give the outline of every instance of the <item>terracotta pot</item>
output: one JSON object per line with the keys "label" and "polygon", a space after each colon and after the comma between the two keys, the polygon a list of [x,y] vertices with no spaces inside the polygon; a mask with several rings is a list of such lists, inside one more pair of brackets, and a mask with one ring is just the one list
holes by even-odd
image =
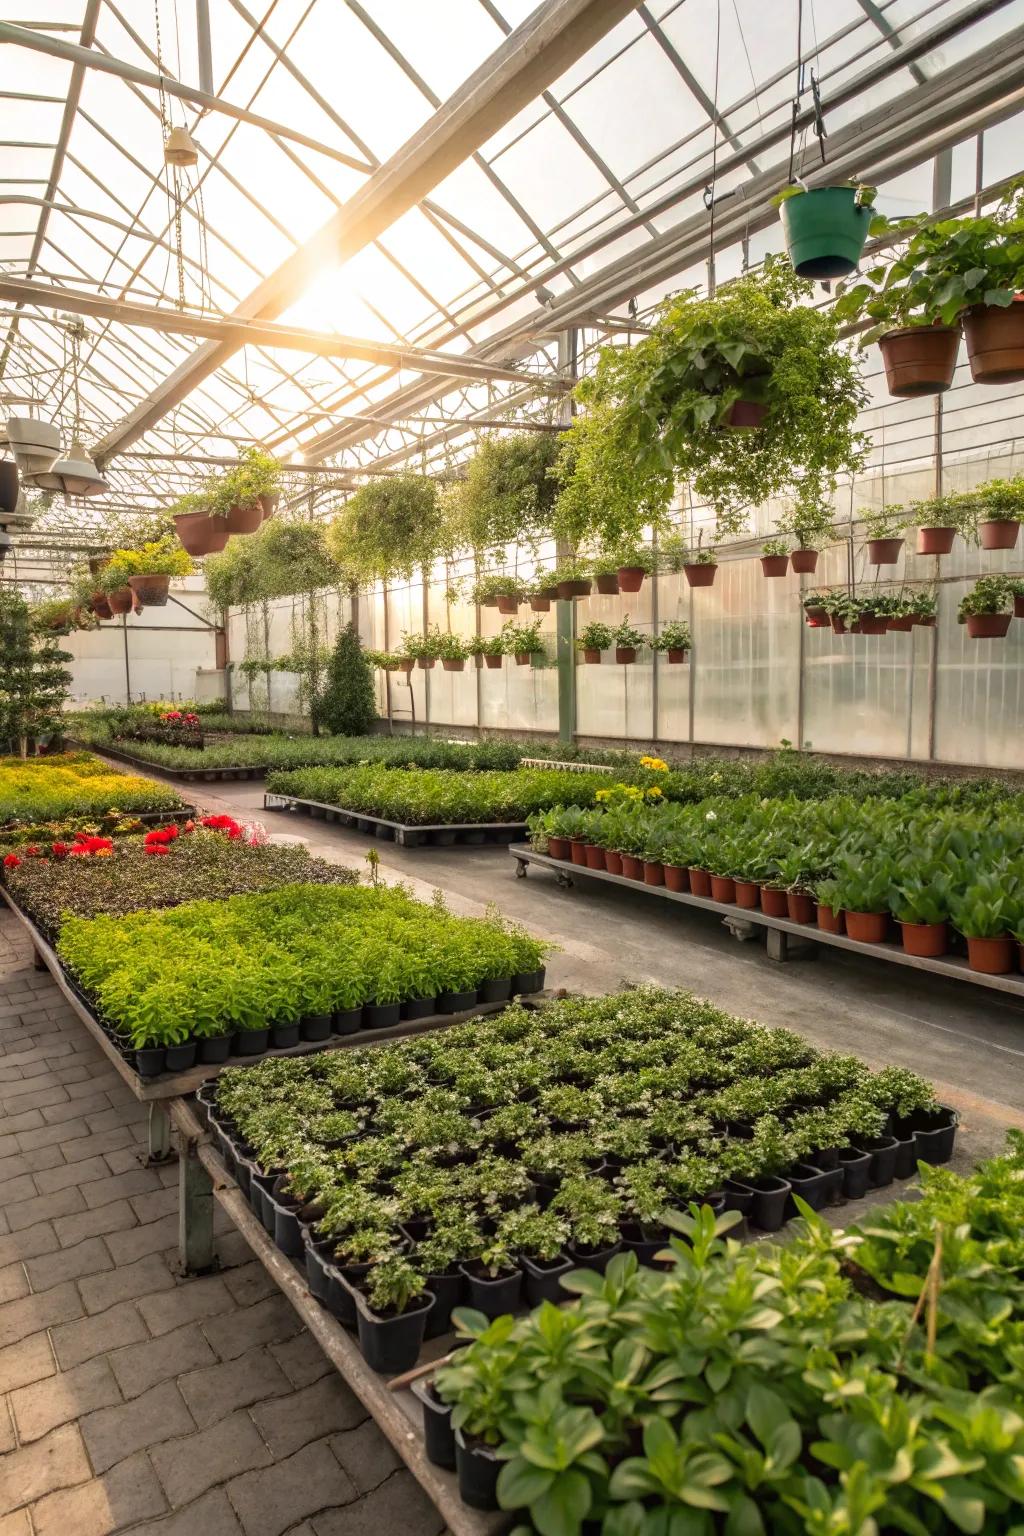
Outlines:
{"label": "terracotta pot", "polygon": [[884,634],[887,630],[889,621],[885,618],[871,615],[864,615],[858,622],[857,632],[869,635],[875,635]]}
{"label": "terracotta pot", "polygon": [[885,940],[888,918],[886,913],[861,913],[844,910],[844,916],[847,935],[852,939],[860,942],[879,943]]}
{"label": "terracotta pot", "polygon": [[815,922],[815,903],[808,893],[790,890],[786,893],[788,915],[790,920],[798,923],[809,924]]}
{"label": "terracotta pot", "polygon": [[530,652],[515,653],[515,661],[518,666],[527,666],[531,665],[533,653]]}
{"label": "terracotta pot", "polygon": [[415,661],[412,657],[399,662],[399,668],[407,677],[412,671],[415,665]]}
{"label": "terracotta pot", "polygon": [[825,609],[816,605],[811,605],[804,609],[806,626],[816,628],[829,626],[829,615]]}
{"label": "terracotta pot", "polygon": [[952,386],[960,338],[960,326],[931,325],[894,330],[878,339],[890,395],[911,396],[943,393]]}
{"label": "terracotta pot", "polygon": [[918,527],[917,538],[917,554],[938,556],[950,554],[956,534],[956,528],[943,526]]}
{"label": "terracotta pot", "polygon": [[760,562],[762,566],[763,576],[770,578],[786,577],[789,569],[789,555],[769,555],[760,557]]}
{"label": "terracotta pot", "polygon": [[684,572],[688,584],[692,587],[709,587],[713,585],[717,571],[717,565],[705,563],[685,563]]}
{"label": "terracotta pot", "polygon": [[765,885],[760,887],[760,902],[762,911],[769,916],[781,918],[788,918],[788,910],[787,893],[783,890]]}
{"label": "terracotta pot", "polygon": [[587,844],[584,849],[586,866],[591,869],[604,871],[606,867],[603,848],[596,845]]}
{"label": "terracotta pot", "polygon": [[417,659],[417,664],[420,669],[427,670],[431,669],[435,666],[436,658],[432,657],[424,657],[422,656]]}
{"label": "terracotta pot", "polygon": [[905,541],[902,537],[869,539],[867,545],[869,562],[876,565],[897,563]]}
{"label": "terracotta pot", "polygon": [[571,862],[578,866],[585,867],[587,862],[586,857],[586,849],[587,845],[580,839],[570,839],[571,858]]}
{"label": "terracotta pot", "polygon": [[1007,307],[982,305],[969,310],[964,316],[964,331],[972,377],[975,382],[991,384],[1007,384],[1024,380],[1024,305],[1017,300]]}
{"label": "terracotta pot", "polygon": [[760,899],[760,889],[756,882],[735,880],[735,900],[737,905],[743,908],[753,910],[758,908]]}
{"label": "terracotta pot", "polygon": [[1024,619],[1024,594],[1017,594],[1014,598],[1014,617]]}
{"label": "terracotta pot", "polygon": [[556,600],[558,596],[558,589],[557,585],[551,585],[540,590],[539,596],[550,601]]}
{"label": "terracotta pot", "polygon": [[635,663],[636,657],[636,649],[631,647],[615,647],[615,660],[617,664],[629,665]]}
{"label": "terracotta pot", "polygon": [[133,596],[141,607],[166,606],[168,601],[170,576],[162,574],[140,574],[129,577],[129,583]]}
{"label": "terracotta pot", "polygon": [[550,599],[539,595],[532,595],[529,600],[529,605],[532,612],[545,613],[550,611]]}
{"label": "terracotta pot", "polygon": [[790,559],[792,570],[796,573],[813,573],[816,569],[820,552],[814,549],[796,549],[790,553]]}
{"label": "terracotta pot", "polygon": [[997,938],[975,938],[967,937],[968,959],[969,968],[985,974],[1004,974],[1012,971],[1014,958],[1014,942],[1008,935]]}
{"label": "terracotta pot", "polygon": [[644,881],[647,885],[656,886],[664,886],[664,867],[660,861],[652,861],[644,860],[643,865],[643,875]]}
{"label": "terracotta pot", "polygon": [[600,649],[590,648],[583,649],[583,656],[585,664],[601,664],[601,653]]}
{"label": "terracotta pot", "polygon": [[442,658],[442,666],[444,671],[451,672],[463,672],[465,665],[464,659],[456,658]]}
{"label": "terracotta pot", "polygon": [[763,425],[768,413],[767,404],[739,399],[734,402],[724,418],[723,425],[733,430],[753,430]]}
{"label": "terracotta pot", "polygon": [[516,597],[505,594],[497,596],[497,606],[499,613],[506,615],[515,615],[518,611],[519,605],[519,601]]}
{"label": "terracotta pot", "polygon": [[736,895],[735,881],[730,877],[710,876],[710,891],[712,899],[721,903],[734,904]]}
{"label": "terracotta pot", "polygon": [[937,618],[933,615],[928,617],[915,617],[914,622],[916,626],[921,627],[936,628]]}
{"label": "terracotta pot", "polygon": [[672,892],[681,893],[686,892],[689,888],[688,872],[684,867],[671,865],[664,865],[664,883],[666,888]]}
{"label": "terracotta pot", "polygon": [[863,625],[861,620],[856,620],[850,624],[848,632],[852,634],[859,634],[863,633]]}
{"label": "terracotta pot", "polygon": [[618,569],[617,576],[619,591],[627,593],[635,593],[640,591],[643,583],[646,572],[642,567],[633,567],[625,566]]}
{"label": "terracotta pot", "polygon": [[274,516],[280,501],[280,493],[275,493],[271,494],[262,494],[257,498],[261,509],[263,522],[269,520]]}
{"label": "terracotta pot", "polygon": [[822,931],[837,934],[842,932],[843,926],[842,913],[835,910],[825,904],[818,904],[816,916],[818,926]]}
{"label": "terracotta pot", "polygon": [[117,615],[127,614],[132,609],[132,589],[126,585],[125,587],[106,594],[108,605],[112,614]]}
{"label": "terracotta pot", "polygon": [[483,658],[486,667],[490,669],[500,669],[504,659],[502,655],[497,655],[485,654]]}
{"label": "terracotta pot", "polygon": [[589,596],[591,591],[591,584],[589,580],[580,579],[560,582],[557,587],[557,597],[562,600],[569,600]]}
{"label": "terracotta pot", "polygon": [[88,564],[90,572],[93,576],[97,576],[110,562],[110,556],[94,556],[88,558]]}
{"label": "terracotta pot", "polygon": [[688,872],[690,892],[696,896],[709,898],[711,894],[711,877],[708,871],[690,866]]}
{"label": "terracotta pot", "polygon": [[840,635],[846,633],[846,625],[844,620],[841,615],[834,613],[828,616],[833,632]]}
{"label": "terracotta pot", "polygon": [[230,534],[247,535],[258,531],[264,519],[262,506],[258,498],[250,505],[235,504],[231,507],[223,520]]}
{"label": "terracotta pot", "polygon": [[633,855],[623,853],[621,857],[622,865],[622,874],[627,878],[643,882],[644,876],[643,860]]}
{"label": "terracotta pot", "polygon": [[597,574],[594,582],[598,593],[604,595],[618,595],[620,589],[618,576],[613,573]]}
{"label": "terracotta pot", "polygon": [[113,616],[108,600],[105,594],[97,592],[92,594],[91,605],[93,612],[101,621],[106,620],[110,620]]}
{"label": "terracotta pot", "polygon": [[176,515],[173,520],[177,537],[188,553],[198,556],[220,552],[225,548],[229,535],[226,519],[212,517],[209,513],[197,512]]}
{"label": "terracotta pot", "polygon": [[912,614],[900,617],[890,617],[887,622],[887,627],[888,631],[909,632],[914,628],[914,620]]}
{"label": "terracotta pot", "polygon": [[551,857],[561,860],[570,860],[571,850],[569,840],[565,838],[554,836],[548,836],[548,852]]}
{"label": "terracotta pot", "polygon": [[687,650],[680,648],[669,648],[666,653],[669,664],[681,664],[686,662],[687,658]]}
{"label": "terracotta pot", "polygon": [[978,530],[982,548],[988,550],[1002,550],[1016,548],[1020,525],[1017,521],[1004,519],[979,521]]}
{"label": "terracotta pot", "polygon": [[1008,613],[1003,614],[997,613],[968,615],[966,619],[966,627],[969,638],[1000,638],[1006,635],[1010,626],[1012,615]]}
{"label": "terracotta pot", "polygon": [[489,596],[481,599],[480,606],[485,607],[497,607],[497,598],[494,596]]}
{"label": "terracotta pot", "polygon": [[906,953],[918,957],[933,958],[945,955],[947,947],[947,930],[945,922],[933,923],[913,923],[901,921],[899,925],[901,930],[903,947]]}
{"label": "terracotta pot", "polygon": [[622,857],[616,850],[606,849],[604,852],[605,868],[610,874],[622,876],[623,872],[623,866]]}

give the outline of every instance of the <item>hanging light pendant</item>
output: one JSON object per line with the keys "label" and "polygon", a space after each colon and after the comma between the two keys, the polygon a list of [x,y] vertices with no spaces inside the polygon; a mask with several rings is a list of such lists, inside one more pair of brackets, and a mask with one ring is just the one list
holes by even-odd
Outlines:
{"label": "hanging light pendant", "polygon": [[61,446],[60,428],[55,424],[28,416],[11,416],[6,423],[7,440],[23,479],[34,481],[36,475],[48,470],[60,452]]}
{"label": "hanging light pendant", "polygon": [[186,127],[181,124],[170,128],[164,143],[164,158],[166,164],[179,167],[192,167],[198,164],[199,155],[197,147]]}
{"label": "hanging light pendant", "polygon": [[86,497],[107,492],[108,484],[99,473],[77,435],[73,440],[67,457],[56,461],[46,479],[58,482],[54,488],[62,490],[66,497],[77,496]]}

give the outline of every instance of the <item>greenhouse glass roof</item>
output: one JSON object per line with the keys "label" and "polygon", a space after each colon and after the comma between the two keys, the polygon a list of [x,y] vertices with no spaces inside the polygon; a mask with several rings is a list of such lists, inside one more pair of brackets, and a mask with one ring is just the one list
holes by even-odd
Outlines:
{"label": "greenhouse glass roof", "polygon": [[[1023,108],[1024,0],[555,0],[262,0],[257,12],[242,0],[22,0],[16,19],[0,23],[4,139],[0,181],[0,368],[6,415],[32,408],[71,435],[76,411],[69,327],[80,322],[80,434],[104,466],[109,495],[47,515],[53,528],[99,522],[112,509],[160,505],[187,489],[214,462],[257,440],[290,464],[329,469],[328,488],[351,488],[362,474],[449,462],[471,448],[476,430],[498,421],[549,421],[564,395],[570,329],[578,358],[611,335],[627,340],[666,291],[704,281],[713,241],[720,280],[781,245],[772,197],[792,171],[814,183],[856,174],[879,183],[883,212],[911,212],[933,198],[913,166],[947,155],[943,204],[976,191],[975,166],[952,160],[953,148]],[[175,170],[164,164],[165,133],[184,126],[198,147],[197,165]]]}

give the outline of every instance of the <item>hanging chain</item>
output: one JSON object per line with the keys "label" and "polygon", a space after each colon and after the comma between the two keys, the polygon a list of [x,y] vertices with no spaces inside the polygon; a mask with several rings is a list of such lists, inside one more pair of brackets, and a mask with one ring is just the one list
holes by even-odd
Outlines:
{"label": "hanging chain", "polygon": [[[176,304],[179,311],[184,311],[186,305],[185,294],[185,276],[182,225],[182,201],[178,167],[165,165],[165,172],[170,171],[168,194],[173,200],[173,217],[178,293]],[[154,11],[157,65],[159,85],[159,101],[162,141],[165,145],[171,128],[167,99],[163,86],[164,78],[159,0],[154,0]]]}

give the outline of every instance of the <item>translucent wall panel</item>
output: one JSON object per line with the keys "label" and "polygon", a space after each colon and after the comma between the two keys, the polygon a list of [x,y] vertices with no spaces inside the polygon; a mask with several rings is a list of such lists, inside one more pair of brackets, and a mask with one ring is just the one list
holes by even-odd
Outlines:
{"label": "translucent wall panel", "polygon": [[758,559],[722,562],[713,587],[693,590],[693,636],[694,740],[733,745],[776,746],[782,738],[796,740],[800,635],[797,578],[765,579]]}
{"label": "translucent wall panel", "polygon": [[[576,730],[582,735],[648,740],[654,733],[653,706],[653,659],[650,650],[643,648],[632,665],[616,664],[614,650],[604,651],[600,665],[585,664],[581,653],[577,653],[576,692]],[[654,593],[652,580],[646,579],[639,593],[604,596],[597,594],[575,603],[577,634],[590,622],[602,622],[612,627],[628,618],[630,625],[646,635],[652,634]]]}

